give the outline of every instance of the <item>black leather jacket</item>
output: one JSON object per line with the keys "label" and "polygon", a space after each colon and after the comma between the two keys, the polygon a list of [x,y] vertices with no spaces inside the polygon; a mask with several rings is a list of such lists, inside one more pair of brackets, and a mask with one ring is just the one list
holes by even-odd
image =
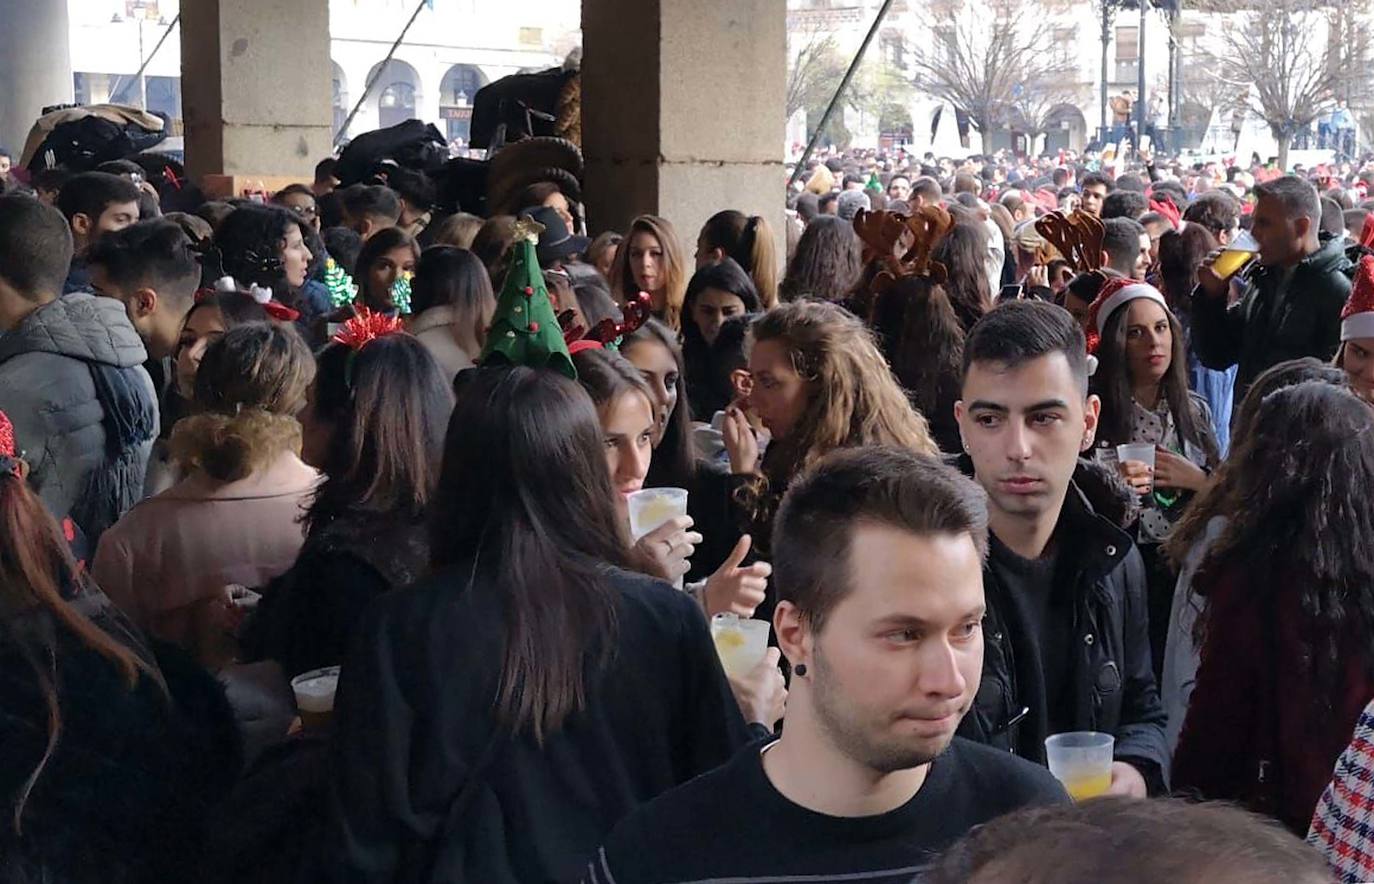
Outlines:
{"label": "black leather jacket", "polygon": [[[1072,659],[1072,704],[1074,718],[1070,729],[1111,733],[1116,737],[1115,756],[1140,770],[1153,795],[1166,789],[1169,754],[1164,734],[1165,716],[1152,670],[1146,601],[1146,577],[1141,557],[1122,526],[1135,519],[1133,500],[1119,496],[1123,487],[1106,469],[1081,460],[1059,519],[1060,561],[1056,579],[1073,579],[1076,589],[1073,632],[1078,648]],[[1012,631],[1020,626],[1008,621],[1007,591],[990,566],[983,570],[988,613],[984,624],[985,652],[981,688],[959,731],[962,736],[1027,756],[1029,760],[1044,764],[1044,738],[1050,735],[1039,661],[1017,659]],[[958,464],[970,475],[973,467],[965,456]],[[1035,692],[1026,683],[1041,685]]]}

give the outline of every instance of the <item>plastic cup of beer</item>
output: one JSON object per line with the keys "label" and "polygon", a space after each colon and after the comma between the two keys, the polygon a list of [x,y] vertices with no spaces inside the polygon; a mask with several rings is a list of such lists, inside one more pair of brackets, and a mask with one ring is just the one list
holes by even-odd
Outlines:
{"label": "plastic cup of beer", "polygon": [[331,721],[340,670],[340,666],[332,666],[310,671],[297,676],[290,681],[303,729],[309,731],[316,731],[326,728]]}
{"label": "plastic cup of beer", "polygon": [[1229,279],[1246,266],[1259,253],[1259,246],[1249,231],[1242,230],[1222,251],[1212,265],[1212,271],[1219,277],[1223,279]]}
{"label": "plastic cup of beer", "polygon": [[631,533],[634,540],[638,540],[675,517],[687,515],[688,491],[680,488],[656,488],[639,490],[629,495],[627,501]]}
{"label": "plastic cup of beer", "polygon": [[1116,450],[1119,463],[1123,464],[1129,461],[1133,461],[1143,463],[1152,470],[1155,466],[1156,456],[1155,446],[1151,443],[1131,443],[1118,445]]}
{"label": "plastic cup of beer", "polygon": [[1048,766],[1051,772],[1063,785],[1074,801],[1081,801],[1106,794],[1111,784],[1114,738],[1111,734],[1093,732],[1069,732],[1048,737],[1045,742]]}
{"label": "plastic cup of beer", "polygon": [[742,619],[730,612],[715,614],[711,622],[711,635],[726,674],[740,679],[759,664],[766,655],[770,625],[768,621],[753,619]]}

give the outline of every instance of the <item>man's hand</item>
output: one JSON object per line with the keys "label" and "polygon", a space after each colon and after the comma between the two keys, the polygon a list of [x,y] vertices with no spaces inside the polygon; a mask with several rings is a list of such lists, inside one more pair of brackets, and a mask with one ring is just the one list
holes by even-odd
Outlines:
{"label": "man's hand", "polygon": [[1210,297],[1224,297],[1228,290],[1228,280],[1215,272],[1213,265],[1221,253],[1221,248],[1209,253],[1199,267],[1197,273],[1199,288]]}
{"label": "man's hand", "polygon": [[1134,767],[1127,763],[1118,761],[1114,761],[1111,768],[1112,779],[1106,794],[1113,795],[1121,795],[1143,799],[1147,797],[1148,793],[1147,787],[1142,775]]}

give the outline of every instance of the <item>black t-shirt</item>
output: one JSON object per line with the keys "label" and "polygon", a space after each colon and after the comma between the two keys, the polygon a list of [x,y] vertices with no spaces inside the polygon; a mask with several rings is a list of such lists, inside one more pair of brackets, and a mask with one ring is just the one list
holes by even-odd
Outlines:
{"label": "black t-shirt", "polygon": [[947,751],[933,762],[922,788],[904,805],[881,815],[851,818],[835,817],[809,810],[788,800],[773,785],[764,771],[760,745],[743,748],[729,763],[655,799],[620,821],[589,867],[583,884],[680,884],[728,880],[734,884],[787,880],[861,880],[866,884],[906,884],[945,848],[973,827],[1023,806],[1067,802],[1067,796],[1057,781],[1044,769],[1004,752],[956,738]]}
{"label": "black t-shirt", "polygon": [[[1058,538],[1052,541],[1044,555],[1034,560],[1024,559],[993,536],[990,545],[989,563],[1011,606],[1006,615],[1015,635],[1019,633],[1017,653],[1039,661],[1044,689],[1044,705],[1049,734],[1074,729],[1074,700],[1071,689],[1073,665],[1074,629],[1073,587],[1056,581]],[[1036,751],[1017,753],[1029,758],[1039,757]],[[1036,729],[1022,728],[1025,733],[1034,735]]]}

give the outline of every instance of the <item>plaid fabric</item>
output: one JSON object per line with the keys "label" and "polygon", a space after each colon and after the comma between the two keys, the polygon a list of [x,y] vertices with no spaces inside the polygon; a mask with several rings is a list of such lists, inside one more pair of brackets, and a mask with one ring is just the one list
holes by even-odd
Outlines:
{"label": "plaid fabric", "polygon": [[1360,714],[1352,741],[1337,761],[1332,780],[1318,802],[1307,841],[1322,851],[1338,882],[1374,882],[1374,701]]}

